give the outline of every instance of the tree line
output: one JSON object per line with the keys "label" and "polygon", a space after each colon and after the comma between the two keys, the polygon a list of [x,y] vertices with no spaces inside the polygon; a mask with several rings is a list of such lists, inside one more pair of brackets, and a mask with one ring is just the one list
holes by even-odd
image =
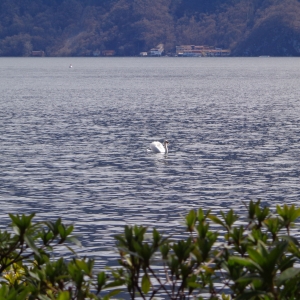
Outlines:
{"label": "tree line", "polygon": [[171,0],[105,0],[101,1],[91,0],[2,0],[0,4],[0,56],[29,56],[33,50],[43,50],[47,56],[91,56],[95,51],[112,50],[119,56],[129,56],[138,55],[141,51],[146,51],[160,43],[164,44],[166,53],[174,52],[175,46],[186,44],[215,46],[219,48],[230,49],[233,55],[245,55],[249,56],[262,55],[295,56],[300,55],[300,4],[298,0]]}

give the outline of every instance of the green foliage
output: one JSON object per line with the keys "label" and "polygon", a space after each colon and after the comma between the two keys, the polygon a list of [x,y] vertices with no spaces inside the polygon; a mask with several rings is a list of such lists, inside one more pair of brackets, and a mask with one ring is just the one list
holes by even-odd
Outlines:
{"label": "green foliage", "polygon": [[[41,222],[33,223],[34,213],[28,216],[24,215],[10,215],[14,234],[4,231],[0,231],[0,271],[1,276],[0,287],[0,299],[17,299],[24,300],[39,299],[43,300],[56,299],[66,300],[73,299],[99,299],[90,289],[95,289],[100,293],[102,286],[106,283],[102,273],[98,275],[99,281],[94,283],[93,266],[94,261],[90,260],[76,258],[67,262],[63,258],[53,259],[53,250],[62,244],[71,242],[80,245],[79,241],[72,235],[73,225],[67,226],[63,224],[60,219],[54,222]],[[66,245],[69,249],[74,252],[67,244]]]}
{"label": "green foliage", "polygon": [[119,266],[98,273],[94,272],[94,260],[76,257],[68,260],[54,257],[53,250],[64,245],[74,252],[69,243],[79,243],[72,234],[73,226],[67,226],[59,219],[54,222],[34,222],[34,215],[10,215],[12,230],[0,231],[0,268],[1,272],[0,291],[0,299],[31,300],[35,299],[46,300],[56,299],[60,300],[107,299],[120,297],[120,293],[127,293],[130,298],[152,299],[159,297],[166,299],[233,299],[300,299],[300,273],[299,262],[300,258],[299,241],[290,232],[300,216],[300,210],[293,205],[277,206],[275,212],[257,202],[251,201],[247,206],[247,216],[242,220],[233,209],[220,213],[220,218],[201,209],[188,212],[185,218],[186,234],[179,239],[164,236],[154,228],[150,234],[145,226],[125,226],[124,233],[116,236],[116,244],[119,254]]}
{"label": "green foliage", "polygon": [[[257,202],[251,201],[247,207],[248,215],[243,221],[244,225],[238,224],[239,215],[230,209],[227,213],[221,212],[221,218],[199,209],[198,211],[191,210],[185,217],[186,228],[188,236],[179,240],[173,240],[169,238],[160,238],[156,244],[159,248],[153,246],[154,239],[145,242],[146,227],[126,227],[124,234],[116,237],[121,258],[120,263],[122,268],[114,273],[114,282],[121,286],[125,285],[132,299],[139,297],[146,299],[152,299],[158,294],[165,298],[174,299],[185,299],[189,297],[200,299],[202,294],[210,295],[208,299],[217,299],[217,294],[224,299],[297,299],[300,295],[300,270],[297,266],[299,259],[298,241],[290,235],[289,229],[299,217],[299,210],[292,206],[277,207],[277,216],[267,207],[262,207],[259,199]],[[212,223],[219,225],[219,230],[227,232],[224,235],[210,229]],[[223,287],[219,288],[222,282]]]}

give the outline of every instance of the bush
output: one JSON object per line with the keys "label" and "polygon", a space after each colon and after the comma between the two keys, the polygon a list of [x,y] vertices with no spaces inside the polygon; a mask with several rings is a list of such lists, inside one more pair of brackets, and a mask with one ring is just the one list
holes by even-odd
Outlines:
{"label": "bush", "polygon": [[[124,234],[116,236],[116,246],[119,252],[119,267],[95,274],[93,270],[94,261],[75,257],[67,262],[63,258],[51,259],[52,250],[62,244],[68,246],[69,242],[79,243],[72,234],[73,226],[64,226],[59,219],[55,222],[32,223],[33,215],[11,216],[14,235],[6,231],[0,232],[0,268],[1,272],[0,299],[57,299],[61,300],[80,299],[104,299],[115,298],[125,293],[127,298],[152,299],[157,297],[171,299],[300,299],[300,270],[297,266],[300,257],[299,242],[290,232],[300,214],[300,210],[293,205],[277,206],[274,214],[266,207],[262,207],[260,201],[255,202],[251,201],[247,207],[248,214],[241,224],[237,226],[238,214],[231,209],[226,213],[221,212],[220,218],[202,210],[191,210],[185,217],[187,235],[178,240],[162,236],[154,227],[150,237],[146,227],[141,226],[125,226]],[[209,229],[211,224],[218,225],[219,231]]]}

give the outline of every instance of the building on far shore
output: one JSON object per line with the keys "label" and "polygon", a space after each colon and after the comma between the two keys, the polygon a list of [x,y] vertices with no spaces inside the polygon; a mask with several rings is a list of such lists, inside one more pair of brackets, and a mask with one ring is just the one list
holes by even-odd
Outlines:
{"label": "building on far shore", "polygon": [[149,54],[149,56],[162,56],[162,54],[164,51],[164,46],[163,44],[159,44],[158,46],[157,44],[157,47],[150,49]]}
{"label": "building on far shore", "polygon": [[188,45],[179,45],[181,46],[176,46],[176,55],[178,56],[195,57],[206,56],[229,56],[230,54],[230,50],[226,49],[218,48],[216,48],[212,46],[200,45],[202,46]]}

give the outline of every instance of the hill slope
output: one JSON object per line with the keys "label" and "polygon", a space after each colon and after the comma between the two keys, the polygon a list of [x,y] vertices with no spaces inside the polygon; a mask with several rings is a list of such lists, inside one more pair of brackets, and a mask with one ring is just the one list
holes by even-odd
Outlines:
{"label": "hill slope", "polygon": [[96,51],[102,51],[106,49],[115,50],[117,55],[137,55],[142,51],[146,51],[160,43],[164,43],[166,52],[173,52],[176,45],[184,44],[207,45],[230,49],[233,55],[241,55],[254,56],[261,55],[300,56],[300,3],[296,0],[158,0],[36,0],[2,0],[0,4],[0,56],[29,56],[32,50],[43,50],[49,56],[74,56],[91,55]]}

